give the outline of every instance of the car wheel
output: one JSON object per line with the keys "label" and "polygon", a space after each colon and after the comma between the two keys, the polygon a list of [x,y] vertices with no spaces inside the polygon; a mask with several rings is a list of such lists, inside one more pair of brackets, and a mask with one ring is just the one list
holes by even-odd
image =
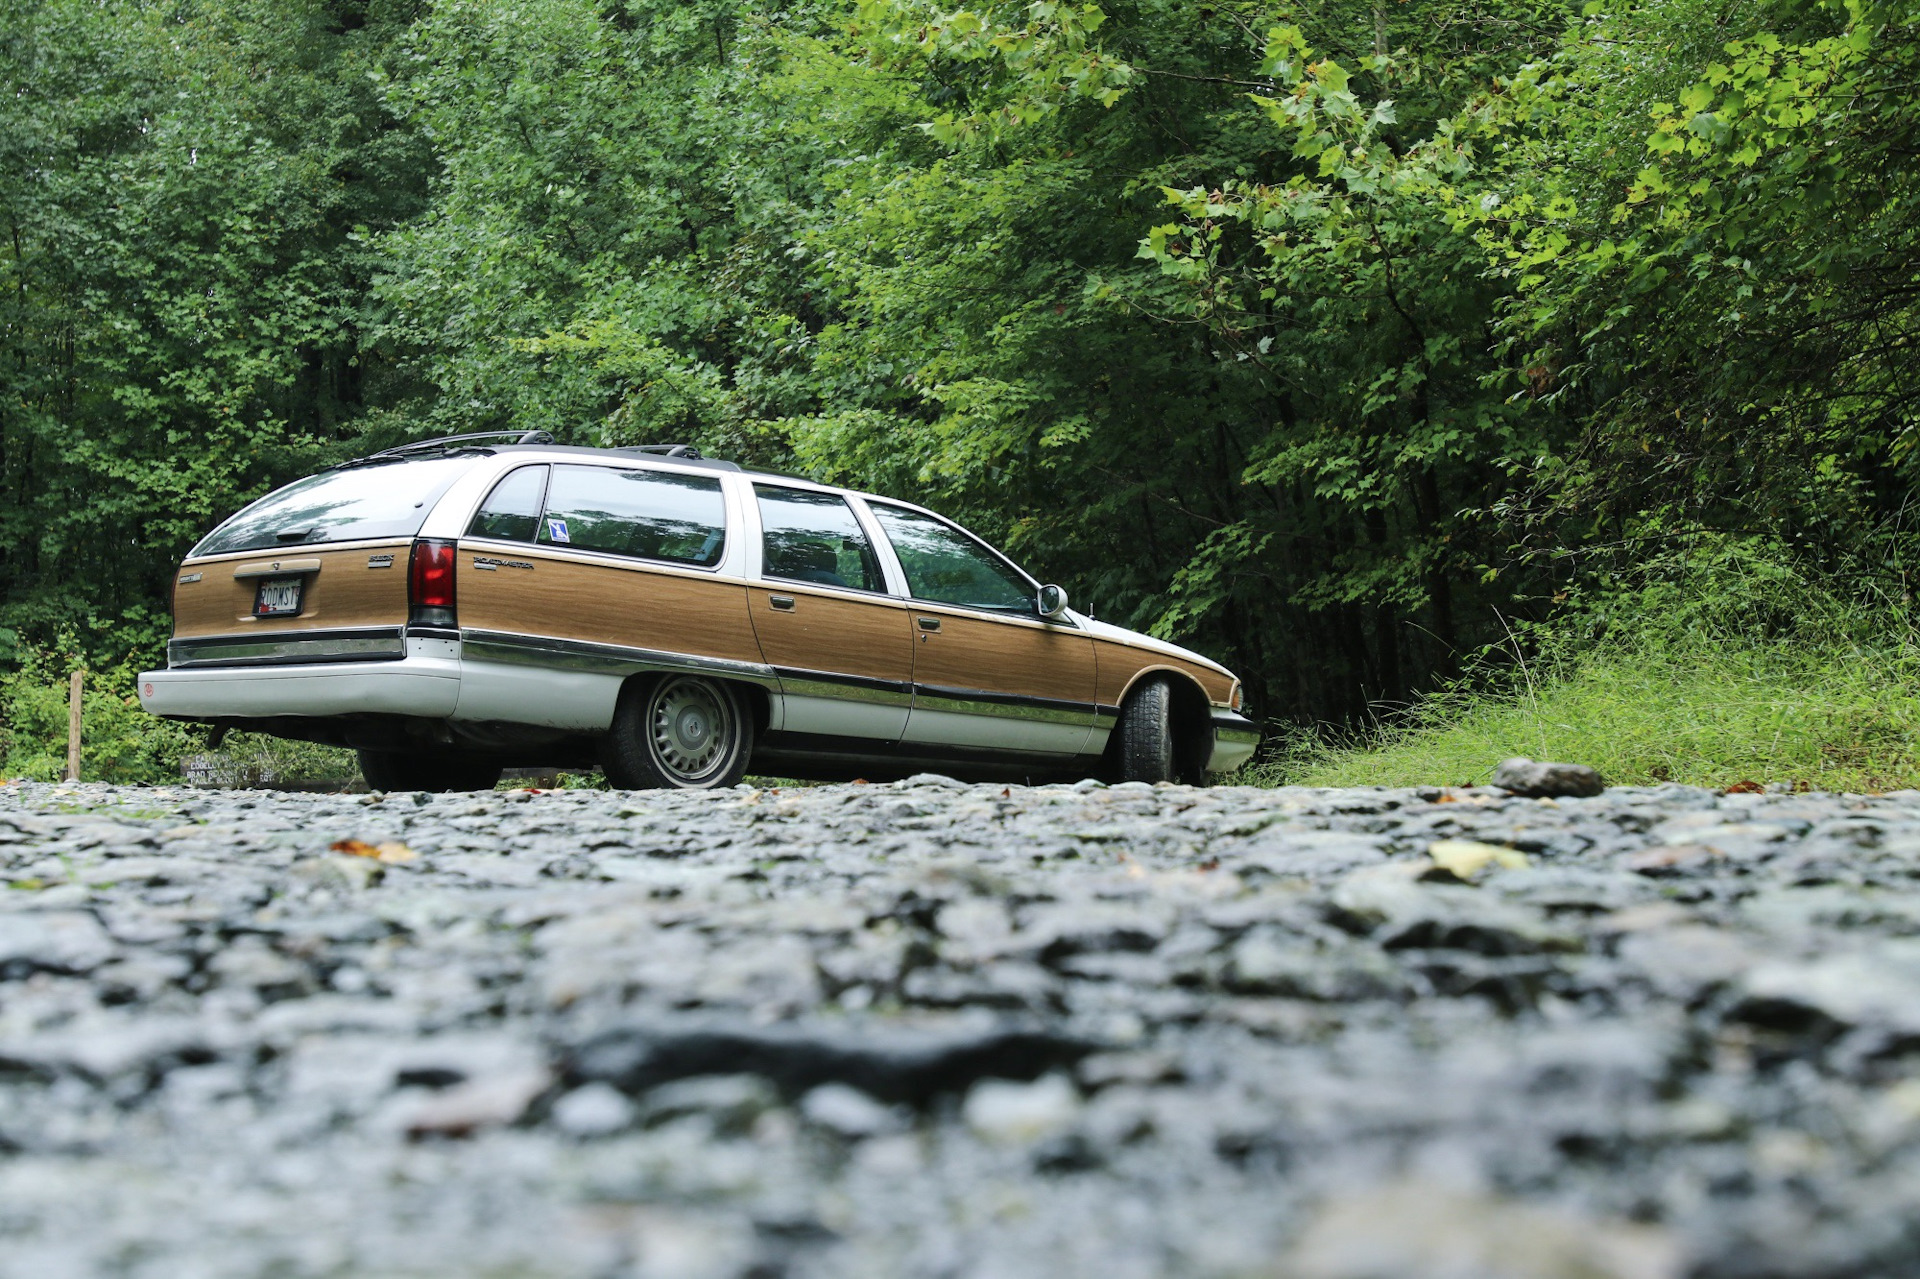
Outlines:
{"label": "car wheel", "polygon": [[381,791],[415,791],[438,792],[491,790],[500,777],[500,764],[457,754],[431,754],[416,752],[373,751],[364,749],[357,752],[361,771],[370,788]]}
{"label": "car wheel", "polygon": [[1115,731],[1118,735],[1117,761],[1120,780],[1150,782],[1173,781],[1176,770],[1172,691],[1166,680],[1156,679],[1141,684],[1125,702]]}
{"label": "car wheel", "polygon": [[603,760],[604,771],[612,786],[630,789],[661,788],[706,789],[733,785],[744,773],[752,745],[753,723],[739,694],[727,684],[698,676],[667,676],[649,683],[629,685],[617,708]]}

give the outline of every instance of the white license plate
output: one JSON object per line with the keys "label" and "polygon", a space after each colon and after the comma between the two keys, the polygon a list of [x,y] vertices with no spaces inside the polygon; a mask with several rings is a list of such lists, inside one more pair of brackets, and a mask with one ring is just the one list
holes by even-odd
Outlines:
{"label": "white license plate", "polygon": [[303,578],[298,577],[264,579],[258,586],[254,612],[256,616],[273,616],[298,614],[301,610]]}

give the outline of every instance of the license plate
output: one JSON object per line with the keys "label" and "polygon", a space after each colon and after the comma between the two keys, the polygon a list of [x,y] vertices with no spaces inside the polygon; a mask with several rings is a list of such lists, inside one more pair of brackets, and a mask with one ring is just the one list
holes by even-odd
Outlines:
{"label": "license plate", "polygon": [[265,579],[258,584],[254,613],[257,616],[277,616],[298,614],[301,610],[304,578],[294,577]]}

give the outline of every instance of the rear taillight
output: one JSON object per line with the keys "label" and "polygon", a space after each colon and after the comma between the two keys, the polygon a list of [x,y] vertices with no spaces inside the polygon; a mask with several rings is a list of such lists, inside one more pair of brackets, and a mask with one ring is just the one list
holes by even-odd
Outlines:
{"label": "rear taillight", "polygon": [[409,565],[409,625],[450,628],[456,627],[454,572],[456,545],[449,541],[421,539],[414,542]]}

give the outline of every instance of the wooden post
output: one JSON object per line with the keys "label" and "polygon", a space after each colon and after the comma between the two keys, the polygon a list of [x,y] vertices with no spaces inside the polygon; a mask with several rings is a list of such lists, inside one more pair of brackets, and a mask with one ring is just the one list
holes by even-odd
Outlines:
{"label": "wooden post", "polygon": [[69,731],[66,780],[76,782],[80,780],[81,759],[82,703],[83,672],[77,669],[71,673],[70,686]]}

